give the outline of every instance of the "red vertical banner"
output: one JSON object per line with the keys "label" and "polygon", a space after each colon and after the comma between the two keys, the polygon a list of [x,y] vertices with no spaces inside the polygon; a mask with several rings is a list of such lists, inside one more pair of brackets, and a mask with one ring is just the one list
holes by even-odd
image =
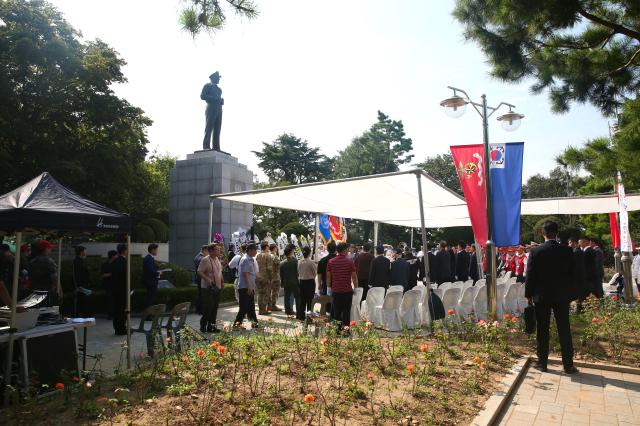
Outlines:
{"label": "red vertical banner", "polygon": [[451,146],[450,148],[454,163],[464,194],[467,204],[469,215],[472,225],[475,241],[483,246],[486,244],[488,231],[487,228],[485,176],[484,151],[482,143],[475,145],[465,145]]}
{"label": "red vertical banner", "polygon": [[609,214],[610,225],[612,244],[616,251],[620,246],[620,236],[618,223],[617,219],[617,215],[614,211]]}

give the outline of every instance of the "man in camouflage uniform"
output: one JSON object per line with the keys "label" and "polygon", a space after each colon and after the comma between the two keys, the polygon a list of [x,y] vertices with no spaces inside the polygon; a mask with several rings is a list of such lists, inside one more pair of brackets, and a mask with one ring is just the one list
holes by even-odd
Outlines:
{"label": "man in camouflage uniform", "polygon": [[282,309],[276,305],[277,300],[279,295],[281,285],[280,276],[280,257],[278,251],[278,246],[273,242],[270,246],[272,257],[272,268],[271,289],[269,308],[272,311],[282,311]]}
{"label": "man in camouflage uniform", "polygon": [[269,244],[264,241],[261,244],[261,252],[257,254],[255,258],[258,265],[258,271],[256,279],[259,313],[261,315],[266,315],[270,313],[268,309],[270,304],[271,292],[271,285],[273,274],[273,260],[269,250]]}

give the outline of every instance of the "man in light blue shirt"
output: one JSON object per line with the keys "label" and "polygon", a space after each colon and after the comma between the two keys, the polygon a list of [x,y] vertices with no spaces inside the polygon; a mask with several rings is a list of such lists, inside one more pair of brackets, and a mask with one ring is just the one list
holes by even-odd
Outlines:
{"label": "man in light blue shirt", "polygon": [[255,302],[254,298],[256,286],[256,275],[258,271],[257,264],[254,259],[257,254],[257,246],[252,243],[247,246],[246,254],[242,258],[238,266],[238,283],[239,311],[234,322],[234,327],[241,327],[245,316],[253,323],[252,328],[255,328],[259,325],[255,311]]}

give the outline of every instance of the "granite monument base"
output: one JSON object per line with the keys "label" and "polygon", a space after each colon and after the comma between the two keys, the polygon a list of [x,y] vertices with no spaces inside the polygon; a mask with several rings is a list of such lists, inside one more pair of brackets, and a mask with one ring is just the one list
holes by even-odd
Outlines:
{"label": "granite monument base", "polygon": [[[188,154],[186,159],[177,161],[175,169],[171,171],[170,184],[170,209],[169,213],[170,229],[170,261],[189,269],[194,269],[193,260],[201,246],[209,241],[208,229],[209,223],[209,195],[247,190],[253,189],[253,174],[245,165],[238,163],[238,159],[226,153],[204,150]],[[227,247],[232,233],[240,227],[248,230],[252,223],[252,205],[214,199],[212,219],[212,233],[221,233],[225,239],[225,247]]]}

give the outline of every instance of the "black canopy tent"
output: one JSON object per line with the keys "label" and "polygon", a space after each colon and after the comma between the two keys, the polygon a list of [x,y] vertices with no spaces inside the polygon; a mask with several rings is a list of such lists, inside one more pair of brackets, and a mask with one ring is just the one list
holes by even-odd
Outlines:
{"label": "black canopy tent", "polygon": [[[44,172],[32,180],[10,192],[0,196],[0,232],[16,234],[16,252],[12,281],[12,299],[10,329],[15,330],[17,294],[22,237],[24,231],[93,232],[125,233],[127,237],[127,245],[130,245],[131,220],[129,215],[121,213],[86,199],[61,184],[48,173]],[[130,256],[128,253],[127,258],[128,277],[127,277],[127,365],[130,366]],[[13,331],[11,331],[5,375],[10,371],[11,355],[13,348]],[[58,240],[59,272],[61,255],[61,237]],[[60,275],[58,271],[58,286],[60,286]]]}

